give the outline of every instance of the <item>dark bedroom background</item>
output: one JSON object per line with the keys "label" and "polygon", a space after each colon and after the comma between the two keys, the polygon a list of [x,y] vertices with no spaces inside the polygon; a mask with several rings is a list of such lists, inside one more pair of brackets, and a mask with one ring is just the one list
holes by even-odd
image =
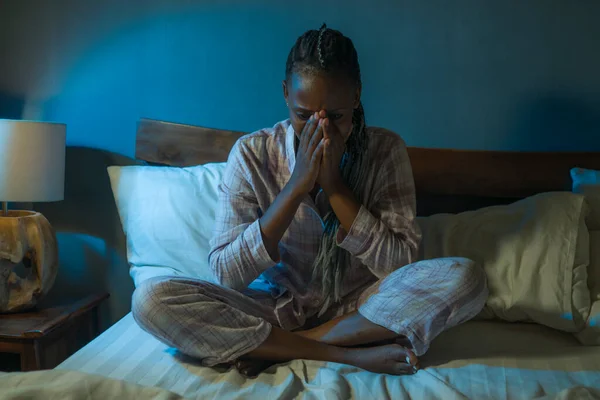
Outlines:
{"label": "dark bedroom background", "polygon": [[[341,0],[292,2],[284,1],[115,0],[95,1],[67,0],[0,0],[0,117],[47,120],[67,123],[67,143],[130,157],[134,155],[136,122],[143,117],[249,132],[272,124],[287,117],[281,86],[287,54],[296,37],[309,28],[317,29],[324,22],[352,38],[359,52],[364,84],[363,97],[368,123],[396,131],[412,146],[490,150],[547,151],[551,150],[600,151],[600,100],[599,1],[534,0],[376,1]],[[58,229],[62,272],[54,296],[93,289],[100,284],[113,289],[111,322],[128,311],[128,300],[115,293],[130,293],[132,286],[123,254],[114,250],[119,220],[110,220],[86,211],[95,230],[102,223],[115,240],[111,241],[93,230],[68,225],[66,215],[74,215],[69,201],[98,184],[90,175],[100,176],[108,186],[105,170],[81,167],[82,177],[67,176],[67,197],[63,205],[44,205],[43,212]],[[102,198],[91,198],[90,209],[112,202],[109,189]],[[107,265],[119,269],[117,281],[107,282]],[[88,158],[86,151],[67,157],[67,164]]]}

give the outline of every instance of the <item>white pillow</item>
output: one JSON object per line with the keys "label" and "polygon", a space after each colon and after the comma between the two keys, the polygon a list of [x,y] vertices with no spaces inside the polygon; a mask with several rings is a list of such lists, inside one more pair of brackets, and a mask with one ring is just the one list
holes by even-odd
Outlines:
{"label": "white pillow", "polygon": [[565,331],[578,332],[583,329],[590,310],[590,297],[587,285],[587,267],[589,263],[589,238],[585,221],[587,206],[583,196],[565,192],[556,192],[537,195],[505,206],[496,206],[454,215],[441,214],[419,219],[423,233],[422,251],[421,255],[424,259],[451,256],[467,257],[482,265],[487,275],[490,294],[479,318],[534,322]]}
{"label": "white pillow", "polygon": [[600,171],[591,170],[579,168],[574,168],[570,171],[573,182],[573,192],[578,193],[583,193],[590,207],[590,215],[587,221],[588,228],[590,232],[590,264],[588,268],[588,285],[590,289],[591,301],[592,305],[585,329],[576,336],[580,342],[586,345],[600,345]]}
{"label": "white pillow", "polygon": [[108,168],[113,193],[127,241],[127,250],[131,276],[136,286],[148,278],[164,275],[179,275],[214,281],[208,262],[209,242],[212,233],[218,201],[217,187],[222,178],[225,163],[216,163],[184,168],[139,166],[113,167]]}
{"label": "white pillow", "polygon": [[600,230],[590,231],[590,264],[588,268],[588,282],[590,290],[591,300],[591,307],[589,316],[585,327],[582,332],[576,334],[577,339],[583,344],[588,345],[600,345]]}
{"label": "white pillow", "polygon": [[590,207],[590,214],[587,221],[588,228],[590,231],[595,230],[600,230],[600,171],[591,170],[579,168],[574,168],[570,170],[573,183],[573,192],[583,194],[585,195]]}

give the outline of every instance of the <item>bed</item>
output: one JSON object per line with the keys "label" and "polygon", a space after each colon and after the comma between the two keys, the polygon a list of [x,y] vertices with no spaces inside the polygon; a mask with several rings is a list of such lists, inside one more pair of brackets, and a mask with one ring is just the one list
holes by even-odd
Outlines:
{"label": "bed", "polygon": [[[140,329],[129,313],[104,333],[57,367],[57,371],[77,371],[126,381],[148,387],[162,388],[188,398],[227,398],[390,399],[505,399],[544,398],[551,399],[600,398],[600,346],[583,346],[570,334],[536,324],[492,321],[471,321],[444,333],[434,341],[429,351],[421,360],[422,369],[414,376],[392,376],[369,373],[353,367],[332,363],[297,360],[273,367],[254,379],[245,378],[234,369],[207,368],[169,348]],[[589,152],[569,153],[532,153],[409,148],[417,192],[418,215],[425,216],[441,213],[455,213],[511,202],[543,192],[571,190],[569,171],[573,166],[600,170],[600,153]],[[138,124],[136,157],[151,165],[188,166],[226,160],[229,150],[242,133],[145,119]]]}

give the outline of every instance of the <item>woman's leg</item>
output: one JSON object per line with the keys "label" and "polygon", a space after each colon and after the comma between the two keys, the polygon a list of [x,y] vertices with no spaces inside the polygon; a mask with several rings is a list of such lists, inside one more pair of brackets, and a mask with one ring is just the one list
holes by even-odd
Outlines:
{"label": "woman's leg", "polygon": [[405,266],[395,271],[366,290],[358,300],[358,312],[353,312],[331,320],[315,328],[298,333],[308,338],[339,346],[351,346],[382,341],[397,337],[406,337],[417,356],[424,354],[432,340],[443,331],[471,319],[480,312],[484,305],[488,294],[484,271],[470,260],[462,258],[444,258],[423,261]]}
{"label": "woman's leg", "polygon": [[248,290],[242,293],[201,280],[178,277],[158,277],[146,281],[136,289],[133,295],[132,313],[134,318],[140,326],[163,342],[187,355],[200,359],[203,364],[209,366],[231,362],[260,345],[269,335],[272,324],[277,324],[274,312],[274,301],[269,293],[255,290]]}
{"label": "woman's leg", "polygon": [[235,291],[203,281],[175,277],[152,279],[137,288],[133,297],[133,315],[140,326],[164,342],[188,355],[198,358],[208,366],[236,360],[240,358],[281,362],[296,359],[306,359],[338,362],[357,366],[371,371],[394,374],[410,373],[412,369],[406,362],[407,353],[401,346],[393,345],[362,349],[349,349],[330,345],[303,337],[276,327],[266,320],[274,319],[271,305]]}
{"label": "woman's leg", "polygon": [[413,366],[416,362],[412,353],[402,346],[395,344],[383,345],[374,347],[354,348],[335,346],[307,338],[298,334],[273,327],[267,339],[259,346],[244,356],[249,361],[245,366],[251,371],[250,376],[257,374],[264,365],[256,364],[254,360],[266,360],[277,362],[289,361],[295,359],[301,359],[336,362],[356,366],[372,372],[400,375],[414,373]]}
{"label": "woman's leg", "polygon": [[325,343],[337,346],[349,347],[392,340],[398,337],[397,333],[374,323],[365,318],[358,311],[354,311],[347,314],[342,315],[332,319],[312,329],[298,332],[296,333],[302,336]]}
{"label": "woman's leg", "polygon": [[[270,359],[279,360],[297,358],[334,361],[358,366],[371,371],[401,374],[414,372],[413,367],[418,365],[417,356],[424,355],[432,340],[445,330],[471,319],[481,311],[488,295],[484,271],[470,260],[462,258],[445,258],[423,261],[405,266],[367,288],[355,302],[355,306],[342,308],[358,309],[335,318],[313,329],[292,333],[273,329],[265,342],[247,355],[254,359]],[[249,363],[245,366],[255,373],[260,372],[261,365]],[[392,340],[403,345],[382,345],[381,342]],[[355,349],[341,346],[369,345],[373,346]],[[298,335],[309,341],[298,341]],[[326,346],[316,346],[315,341]]]}

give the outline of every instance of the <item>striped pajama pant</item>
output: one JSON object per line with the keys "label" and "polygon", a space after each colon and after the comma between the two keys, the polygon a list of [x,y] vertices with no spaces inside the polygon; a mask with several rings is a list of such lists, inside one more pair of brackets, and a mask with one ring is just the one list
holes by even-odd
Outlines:
{"label": "striped pajama pant", "polygon": [[[197,358],[205,365],[209,366],[232,361],[258,347],[268,336],[272,326],[278,326],[275,310],[276,300],[267,292],[249,288],[241,292],[201,280],[182,277],[156,277],[142,283],[133,294],[132,314],[140,326],[163,342],[187,355]],[[445,330],[471,319],[481,311],[487,298],[488,292],[484,270],[470,260],[462,258],[441,258],[416,262],[402,267],[383,278],[358,290],[356,296],[349,296],[326,312],[319,323],[356,310],[365,318],[408,339],[415,354],[419,356],[426,352],[432,340]],[[311,317],[317,310],[300,310]]]}

